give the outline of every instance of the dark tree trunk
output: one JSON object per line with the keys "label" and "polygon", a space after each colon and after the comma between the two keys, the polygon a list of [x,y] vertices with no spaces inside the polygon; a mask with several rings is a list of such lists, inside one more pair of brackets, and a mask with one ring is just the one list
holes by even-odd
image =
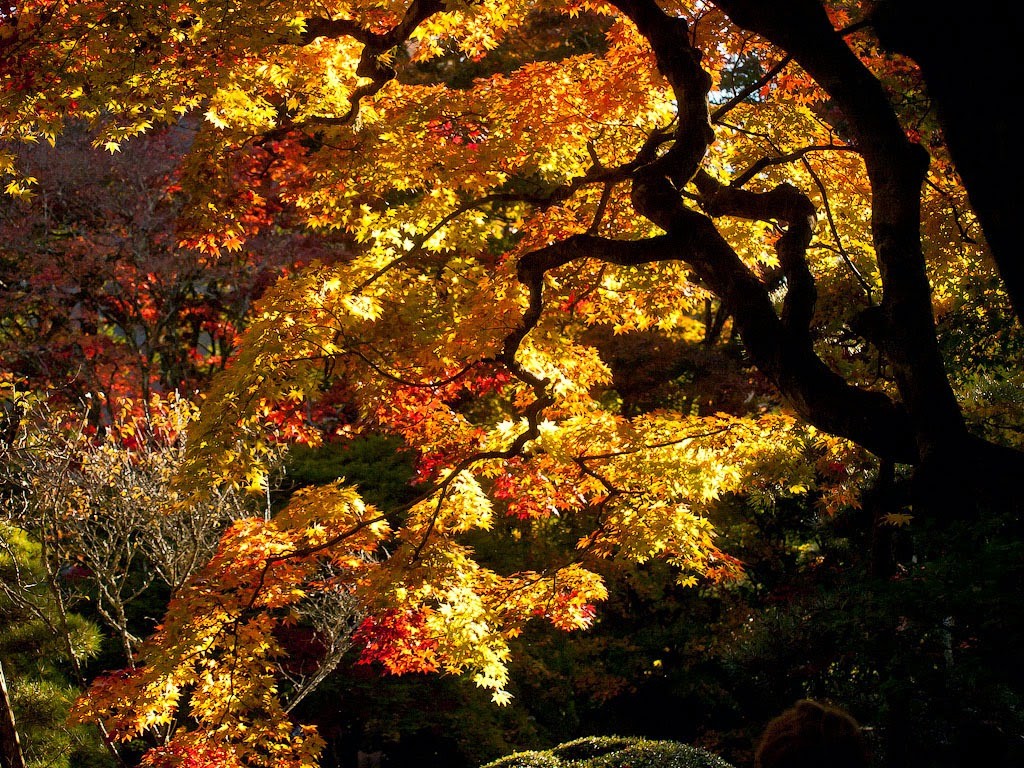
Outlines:
{"label": "dark tree trunk", "polygon": [[1021,195],[1014,191],[1023,169],[1015,113],[1000,100],[1018,90],[1022,66],[1018,36],[1023,16],[1019,4],[989,0],[979,0],[966,7],[942,6],[926,0],[888,0],[879,3],[871,20],[884,46],[912,58],[920,67],[948,149],[978,217],[1019,321],[1024,323],[1024,262],[1017,231]]}
{"label": "dark tree trunk", "polygon": [[[789,53],[823,88],[846,119],[853,140],[864,161],[872,188],[872,234],[884,292],[873,323],[877,335],[871,339],[882,351],[892,367],[903,405],[908,413],[917,448],[915,507],[946,518],[958,517],[978,506],[980,492],[995,489],[1000,497],[1009,477],[995,473],[1009,462],[1021,466],[1021,453],[1010,452],[991,465],[976,458],[996,447],[970,437],[951,387],[939,351],[931,305],[931,294],[920,237],[920,197],[928,163],[926,152],[908,139],[881,84],[848,47],[841,35],[834,29],[819,0],[781,0],[772,4],[754,0],[715,0],[737,25],[757,33]],[[976,120],[978,92],[975,87],[969,115]],[[974,67],[973,63],[958,60],[957,66]]]}
{"label": "dark tree trunk", "polygon": [[[899,392],[898,403],[884,394],[853,386],[825,364],[815,351],[811,329],[817,292],[805,255],[813,235],[815,209],[807,195],[785,183],[765,192],[754,192],[720,181],[700,169],[711,140],[707,95],[711,84],[683,19],[668,16],[653,0],[613,0],[650,42],[660,68],[676,95],[680,117],[666,153],[641,152],[631,177],[632,207],[666,233],[640,241],[615,241],[588,234],[577,235],[525,255],[519,261],[519,277],[531,290],[531,305],[540,306],[544,272],[584,257],[632,267],[678,259],[689,264],[698,278],[718,296],[734,321],[748,356],[805,420],[831,433],[851,439],[887,461],[915,465],[915,508],[950,520],[1012,498],[1012,488],[1024,468],[1024,454],[990,444],[969,434],[940,356],[921,237],[921,193],[929,162],[926,150],[909,141],[884,88],[833,27],[819,0],[715,0],[736,24],[760,35],[785,51],[822,86],[845,119],[852,141],[865,163],[872,190],[872,237],[883,286],[882,300],[858,325],[889,361]],[[777,308],[766,282],[748,268],[717,229],[713,219],[723,216],[784,223],[785,233],[775,244],[787,288],[781,309]],[[703,214],[684,204],[679,191],[693,181]]]}

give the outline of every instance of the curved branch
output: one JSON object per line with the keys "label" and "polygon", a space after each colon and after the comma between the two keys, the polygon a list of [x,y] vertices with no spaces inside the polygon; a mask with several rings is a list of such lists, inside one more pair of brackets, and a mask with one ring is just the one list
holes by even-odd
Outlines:
{"label": "curved branch", "polygon": [[857,152],[856,148],[842,145],[827,144],[825,145],[811,145],[800,148],[787,153],[774,156],[765,156],[759,159],[732,180],[731,186],[738,187],[744,186],[755,176],[767,168],[776,165],[781,165],[804,159],[807,154],[818,151],[838,151]]}
{"label": "curved branch", "polygon": [[742,102],[748,97],[763,87],[778,75],[792,60],[792,56],[786,55],[754,83],[748,85],[726,102],[715,109],[711,116],[712,122],[717,124],[729,111]]}
{"label": "curved branch", "polygon": [[753,220],[783,222],[787,227],[775,246],[788,285],[781,315],[782,324],[788,334],[795,337],[799,336],[802,344],[811,345],[810,328],[816,300],[816,287],[806,261],[806,250],[811,240],[816,220],[815,207],[808,197],[790,184],[782,184],[767,192],[757,193],[724,185],[702,170],[694,180],[701,196],[699,202],[710,217],[728,215]]}
{"label": "curved branch", "polygon": [[697,171],[710,145],[714,140],[714,132],[709,119],[708,94],[712,85],[711,76],[700,66],[701,52],[692,45],[687,22],[682,18],[665,14],[653,0],[613,0],[613,4],[629,18],[650,44],[655,55],[659,69],[669,82],[677,102],[677,127],[673,136],[674,142],[667,152],[642,171],[644,176],[663,172],[680,191]]}
{"label": "curved branch", "polygon": [[[696,230],[708,230],[706,243],[719,243],[717,256],[697,262],[688,256],[691,265],[708,275],[707,281],[738,317],[743,310],[727,294],[746,293],[772,329],[779,324],[765,289],[747,269],[706,218],[685,209],[677,191],[694,178],[702,196],[701,205],[713,215],[715,209],[766,220],[781,219],[789,225],[776,247],[789,285],[778,331],[792,343],[806,349],[808,359],[821,361],[812,353],[809,331],[816,296],[813,279],[806,265],[805,252],[813,231],[815,211],[809,200],[788,184],[761,195],[720,185],[698,168],[714,136],[707,102],[712,78],[700,65],[700,52],[691,45],[686,21],[663,13],[652,0],[617,0],[616,5],[631,19],[653,48],[659,67],[673,88],[678,103],[679,121],[670,150],[638,171],[634,178],[632,199],[635,210],[668,232],[671,238],[689,239]],[[776,358],[769,367],[779,381],[783,372]],[[746,336],[756,336],[769,331],[749,325]]]}
{"label": "curved branch", "polygon": [[865,162],[872,190],[872,233],[884,291],[877,315],[882,332],[877,340],[891,365],[923,454],[958,450],[967,436],[965,424],[945,372],[935,333],[930,291],[920,239],[920,192],[928,166],[928,153],[919,145],[909,141],[879,80],[867,69],[831,23],[819,0],[784,0],[769,4],[754,0],[714,0],[735,24],[758,34],[791,54],[797,63],[815,79],[845,116],[853,141]]}
{"label": "curved branch", "polygon": [[388,50],[405,41],[420,23],[436,13],[444,10],[444,0],[414,0],[407,9],[401,21],[386,33],[375,33],[359,25],[356,21],[348,19],[332,19],[320,17],[313,17],[306,20],[306,28],[300,39],[300,44],[306,45],[321,37],[336,38],[346,36],[355,39],[380,53]]}
{"label": "curved branch", "polygon": [[369,31],[352,19],[331,19],[319,17],[315,17],[306,20],[306,27],[300,38],[300,45],[308,45],[322,37],[334,39],[342,37],[350,37],[365,44],[377,47],[383,43],[383,35]]}
{"label": "curved branch", "polygon": [[421,22],[444,9],[444,0],[413,0],[400,22],[385,33],[376,33],[366,29],[353,20],[345,19],[311,18],[306,23],[306,29],[300,38],[300,45],[307,45],[322,37],[336,38],[346,36],[363,43],[364,47],[355,73],[362,77],[370,78],[370,82],[357,87],[350,97],[350,109],[340,117],[320,117],[309,119],[309,123],[333,125],[348,125],[358,116],[360,100],[378,93],[397,73],[391,65],[383,62],[381,56],[407,39]]}
{"label": "curved branch", "polygon": [[[811,346],[809,333],[797,318],[807,317],[809,296],[798,289],[794,293],[786,321],[777,314],[767,288],[740,259],[707,216],[685,208],[674,195],[676,208],[658,217],[668,219],[669,233],[642,241],[620,241],[583,234],[572,237],[525,255],[519,262],[520,281],[542,282],[544,272],[587,257],[622,266],[640,266],[665,261],[684,260],[729,309],[752,362],[773,382],[801,416],[822,429],[858,442],[876,454],[904,463],[915,463],[918,457],[913,433],[905,411],[883,394],[851,386],[818,357]],[[796,262],[794,242],[792,255],[785,255],[794,281],[800,283],[799,273],[807,267]],[[774,193],[777,199],[801,209],[785,190]],[[765,206],[754,194],[744,192],[742,198]],[[789,224],[795,235],[803,237],[801,224]]]}

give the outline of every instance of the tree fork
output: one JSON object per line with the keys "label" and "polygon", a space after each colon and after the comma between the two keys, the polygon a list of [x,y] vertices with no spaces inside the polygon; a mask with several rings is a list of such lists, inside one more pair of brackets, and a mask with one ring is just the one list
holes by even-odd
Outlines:
{"label": "tree fork", "polygon": [[930,499],[946,513],[958,514],[960,505],[970,503],[972,478],[964,477],[962,455],[971,443],[958,402],[953,394],[938,346],[920,234],[920,195],[928,165],[927,151],[909,141],[880,82],[857,57],[831,23],[818,0],[789,0],[769,5],[750,0],[717,0],[716,4],[740,27],[755,32],[786,51],[821,85],[847,119],[855,143],[865,163],[872,189],[872,235],[884,290],[882,302],[873,320],[873,335],[892,366],[900,393],[910,418],[918,451],[917,465],[924,475],[948,489]]}
{"label": "tree fork", "polygon": [[[760,369],[776,384],[802,417],[826,430],[852,439],[875,453],[899,462],[912,463],[918,459],[906,413],[882,394],[853,388],[827,367],[813,351],[809,330],[815,299],[814,279],[806,265],[805,252],[812,230],[815,210],[808,199],[793,187],[782,187],[760,195],[724,186],[697,169],[713,137],[707,96],[712,80],[700,65],[701,54],[690,43],[687,24],[668,16],[649,0],[620,0],[615,4],[633,21],[652,46],[659,66],[676,94],[680,117],[670,150],[634,172],[631,198],[636,211],[668,232],[655,257],[645,251],[633,257],[634,247],[616,248],[609,261],[632,265],[673,258],[687,262],[728,307],[747,349]],[[707,217],[684,207],[678,190],[693,178],[703,196],[702,203],[714,212],[736,214],[759,219],[778,218],[790,226],[778,245],[780,260],[790,285],[780,318],[775,312],[767,289],[745,265]],[[534,262],[528,258],[521,262],[520,271]]]}

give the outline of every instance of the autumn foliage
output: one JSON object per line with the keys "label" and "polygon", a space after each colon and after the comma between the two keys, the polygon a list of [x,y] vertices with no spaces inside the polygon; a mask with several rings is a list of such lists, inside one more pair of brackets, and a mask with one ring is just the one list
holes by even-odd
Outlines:
{"label": "autumn foliage", "polygon": [[[203,381],[202,408],[173,488],[175,510],[202,503],[224,489],[246,489],[262,500],[274,489],[285,447],[376,431],[396,435],[416,460],[415,496],[405,505],[377,510],[341,478],[230,524],[211,559],[175,594],[159,627],[138,649],[132,668],[100,676],[76,708],[76,718],[103,723],[113,742],[149,739],[144,765],[312,766],[322,742],[313,728],[293,721],[280,638],[318,595],[354,601],[363,616],[353,636],[364,661],[391,671],[465,673],[505,704],[509,642],[534,618],[566,630],[587,628],[607,591],[593,564],[596,558],[666,559],[688,585],[742,579],[743,564],[718,545],[710,514],[720,499],[741,492],[764,506],[799,496],[826,514],[860,504],[858,489],[880,461],[914,467],[921,493],[914,512],[947,521],[986,490],[1001,498],[1020,453],[973,430],[969,381],[947,377],[935,322],[981,302],[1011,330],[984,343],[1013,345],[1019,334],[1005,293],[967,289],[1000,281],[943,140],[918,94],[923,86],[915,63],[881,48],[864,3],[672,0],[537,0],[324,2],[25,2],[0,17],[0,172],[29,233],[50,245],[3,328],[13,357],[19,337],[81,350],[98,392],[114,389],[126,348],[147,389]],[[57,237],[24,143],[63,142],[70,131],[88,131],[95,148],[114,154],[187,128],[160,157],[152,238],[138,218],[104,215],[102,236],[79,214],[61,219],[69,233]],[[715,350],[736,339],[752,368],[742,406],[625,408],[615,388],[614,352],[654,335],[671,348]],[[479,562],[466,537],[491,530],[498,515],[536,526],[571,519],[577,545],[572,561],[502,573]],[[83,274],[59,297],[40,289],[83,253],[89,274],[117,266],[86,294]],[[79,309],[44,334],[27,319],[43,301]],[[166,325],[188,331],[169,346],[190,352],[173,364],[150,349]],[[878,516],[879,525],[905,525],[913,519],[897,503]],[[265,292],[262,269],[280,276]]]}

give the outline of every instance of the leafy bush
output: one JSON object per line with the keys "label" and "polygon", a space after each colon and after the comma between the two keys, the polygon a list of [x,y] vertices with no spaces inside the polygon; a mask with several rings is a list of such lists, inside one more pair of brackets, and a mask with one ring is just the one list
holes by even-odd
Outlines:
{"label": "leafy bush", "polygon": [[724,760],[700,748],[669,741],[654,741],[643,739],[611,736],[607,737],[587,737],[568,742],[545,751],[530,751],[515,753],[486,764],[484,768],[732,768]]}

